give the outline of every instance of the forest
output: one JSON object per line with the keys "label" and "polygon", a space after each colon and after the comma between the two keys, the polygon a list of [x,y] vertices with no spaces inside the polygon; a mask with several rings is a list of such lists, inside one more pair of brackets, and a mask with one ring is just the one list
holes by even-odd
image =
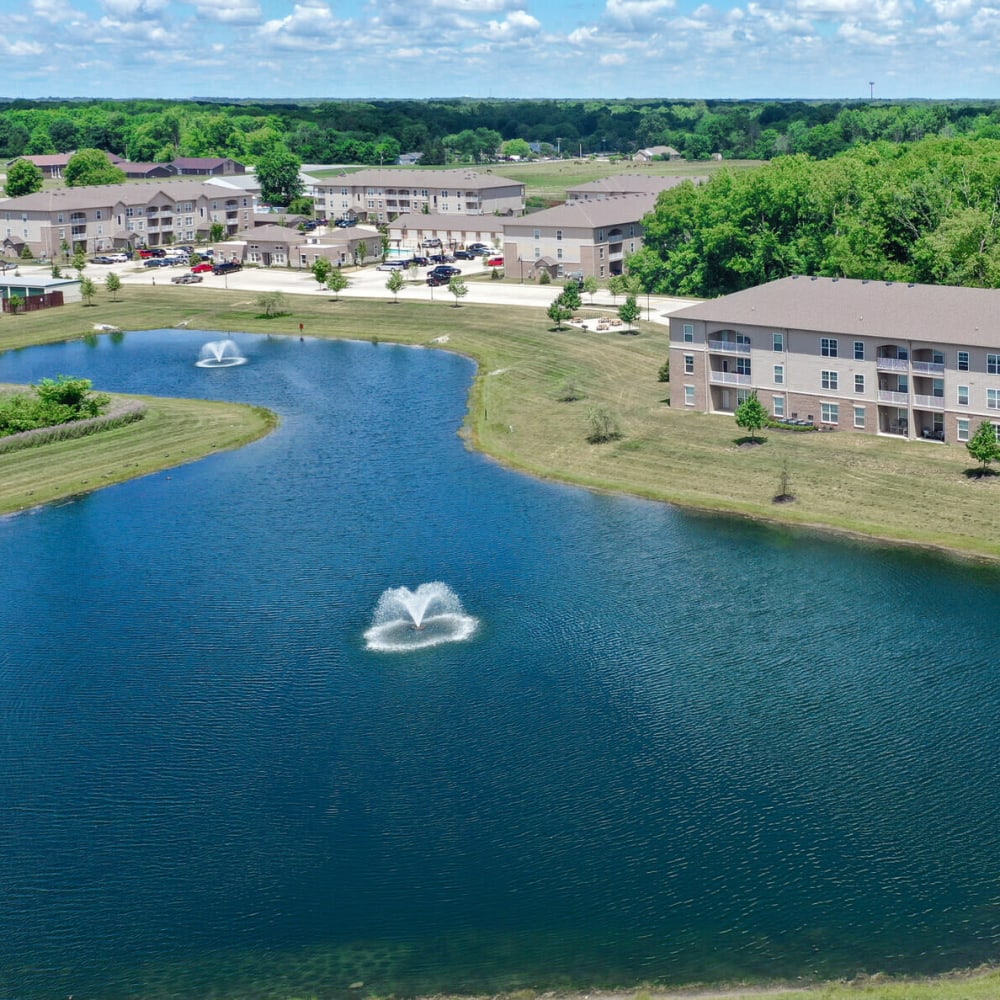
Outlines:
{"label": "forest", "polygon": [[542,143],[549,154],[630,153],[651,145],[671,145],[689,159],[704,159],[719,153],[724,159],[769,159],[786,154],[803,154],[823,160],[860,144],[875,142],[912,142],[928,137],[1000,137],[1000,101],[921,102],[691,101],[647,100],[605,101],[444,99],[419,101],[315,101],[292,104],[146,100],[8,101],[0,106],[0,157],[65,152],[81,148],[101,148],[135,162],[166,162],[177,156],[228,156],[251,164],[280,147],[306,163],[391,164],[401,153],[420,152],[423,165],[492,160],[503,142]]}
{"label": "forest", "polygon": [[630,271],[640,277],[645,290],[710,298],[793,274],[805,274],[893,281],[1000,288],[1000,140],[989,138],[930,139],[904,144],[879,142],[858,146],[826,160],[813,160],[802,154],[782,157],[753,170],[721,170],[700,187],[689,183],[663,193],[645,223],[645,247],[628,261]]}

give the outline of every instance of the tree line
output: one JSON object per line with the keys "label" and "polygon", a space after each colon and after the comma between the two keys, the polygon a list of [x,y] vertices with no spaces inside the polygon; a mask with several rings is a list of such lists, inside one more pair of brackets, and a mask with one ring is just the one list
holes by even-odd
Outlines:
{"label": "tree line", "polygon": [[913,143],[893,144],[884,141],[858,146],[825,160],[814,160],[803,154],[781,157],[753,170],[721,170],[700,186],[687,183],[662,194],[645,222],[644,248],[628,260],[629,272],[637,276],[647,291],[712,298],[794,274],[801,274],[982,287],[1000,287],[1000,138],[932,138]]}
{"label": "tree line", "polygon": [[422,163],[473,162],[492,158],[503,142],[535,143],[554,154],[628,153],[654,145],[672,146],[689,159],[703,159],[719,153],[726,159],[768,159],[798,153],[826,159],[855,146],[876,141],[903,143],[930,137],[1000,137],[1000,103],[987,101],[926,102],[692,101],[642,100],[611,101],[455,99],[410,101],[306,101],[297,103],[140,100],[116,101],[10,101],[0,107],[0,157],[60,153],[82,148],[99,148],[136,162],[166,162],[178,156],[227,156],[252,164],[281,146],[303,162],[377,164],[395,162],[400,153],[421,152]]}

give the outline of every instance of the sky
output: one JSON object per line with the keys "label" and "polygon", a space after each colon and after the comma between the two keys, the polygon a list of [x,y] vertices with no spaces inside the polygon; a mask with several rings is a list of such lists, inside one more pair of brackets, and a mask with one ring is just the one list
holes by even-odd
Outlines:
{"label": "sky", "polygon": [[516,0],[55,0],[2,0],[0,24],[0,97],[214,98],[658,98],[944,99],[1000,97],[1000,8],[969,0]]}

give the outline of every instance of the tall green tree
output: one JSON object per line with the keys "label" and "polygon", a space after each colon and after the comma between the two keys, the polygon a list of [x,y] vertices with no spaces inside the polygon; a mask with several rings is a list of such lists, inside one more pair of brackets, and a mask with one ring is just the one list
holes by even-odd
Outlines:
{"label": "tall green tree", "polygon": [[88,186],[123,183],[126,178],[124,171],[112,165],[105,153],[97,149],[82,149],[69,158],[64,174],[65,183],[69,187]]}
{"label": "tall green tree", "polygon": [[17,159],[7,170],[5,190],[8,197],[15,197],[33,193],[42,189],[44,181],[43,173],[39,167],[29,160]]}
{"label": "tall green tree", "polygon": [[392,293],[394,301],[398,301],[398,294],[405,284],[405,279],[401,269],[396,269],[391,272],[384,286]]}
{"label": "tall green tree", "polygon": [[448,290],[455,298],[454,306],[457,307],[461,298],[468,294],[468,287],[464,280],[459,276],[453,276],[448,283]]}
{"label": "tall green tree", "polygon": [[546,312],[547,317],[553,321],[556,325],[557,330],[561,331],[563,322],[571,317],[574,312],[565,303],[561,294],[551,303]]}
{"label": "tall green tree", "polygon": [[117,273],[110,271],[105,278],[105,285],[106,289],[111,296],[113,301],[117,301],[119,292],[122,286],[121,280]]}
{"label": "tall green tree", "polygon": [[330,291],[334,293],[335,300],[339,302],[339,293],[350,285],[349,280],[338,267],[331,272],[326,282],[326,286]]}
{"label": "tall green tree", "polygon": [[327,258],[319,257],[313,264],[310,270],[318,284],[325,286],[333,270],[333,266]]}
{"label": "tall green tree", "polygon": [[277,205],[287,205],[302,194],[303,186],[300,176],[301,161],[284,146],[278,145],[261,157],[257,162],[256,174],[261,187],[261,197],[264,202]]}
{"label": "tall green tree", "polygon": [[753,391],[744,401],[737,406],[735,413],[735,418],[737,426],[749,431],[751,443],[756,441],[756,433],[766,424],[768,417],[768,412],[758,398],[757,392]]}

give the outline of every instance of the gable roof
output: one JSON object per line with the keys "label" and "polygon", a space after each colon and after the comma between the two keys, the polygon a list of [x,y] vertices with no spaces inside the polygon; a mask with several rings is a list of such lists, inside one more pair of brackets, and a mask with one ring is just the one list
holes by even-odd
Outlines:
{"label": "gable roof", "polygon": [[891,342],[900,339],[1000,347],[1000,338],[993,318],[1000,312],[1000,290],[821,277],[792,276],[674,311],[670,320],[696,319],[712,323],[772,327],[776,330],[797,330],[853,336],[883,336]]}
{"label": "gable roof", "polygon": [[694,176],[651,176],[644,174],[620,174],[599,179],[567,188],[567,194],[579,194],[585,196],[592,194],[623,194],[656,193],[676,187],[687,181],[697,184],[703,183],[708,179],[706,175]]}
{"label": "gable roof", "polygon": [[34,211],[45,212],[72,211],[106,207],[120,204],[146,206],[161,197],[172,202],[180,200],[195,200],[200,197],[209,196],[201,180],[171,181],[160,184],[138,183],[126,183],[50,189],[1,201],[2,211]]}

